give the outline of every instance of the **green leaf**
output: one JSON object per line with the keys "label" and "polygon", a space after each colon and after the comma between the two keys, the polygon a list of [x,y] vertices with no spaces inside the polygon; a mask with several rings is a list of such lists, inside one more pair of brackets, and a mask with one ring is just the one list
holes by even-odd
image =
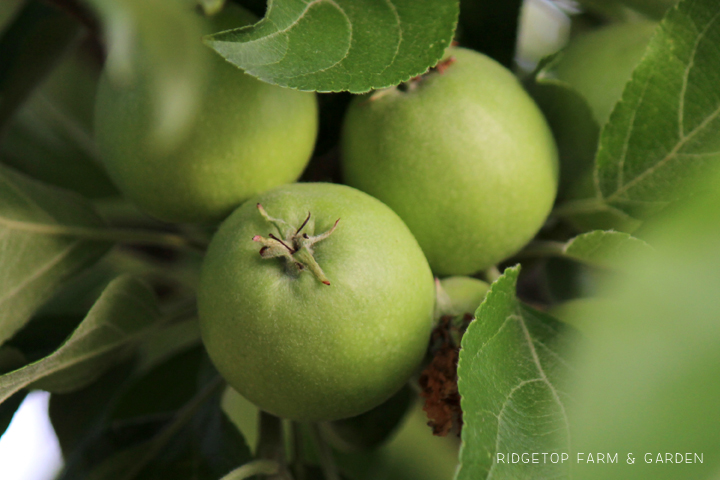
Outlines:
{"label": "green leaf", "polygon": [[519,267],[508,268],[494,284],[463,337],[458,369],[458,386],[462,398],[463,422],[460,468],[456,480],[538,478],[569,478],[568,463],[502,463],[498,459],[509,459],[510,452],[527,452],[568,453],[570,445],[570,429],[566,409],[569,400],[563,382],[571,369],[563,354],[571,337],[561,323],[546,315],[522,305],[518,300],[515,293]]}
{"label": "green leaf", "polygon": [[560,176],[559,197],[574,197],[596,196],[591,182],[587,191],[582,191],[584,177],[589,177],[592,171],[600,132],[600,127],[588,103],[581,93],[565,82],[558,79],[553,71],[561,55],[554,55],[541,62],[534,77],[534,83],[530,85],[530,92],[545,116],[553,132],[558,148],[560,164]]}
{"label": "green leaf", "polygon": [[720,13],[715,2],[704,0],[685,0],[667,14],[653,38],[643,59],[636,69],[601,136],[596,163],[596,185],[600,196],[607,203],[637,218],[642,218],[654,213],[682,195],[681,185],[687,180],[717,168],[720,157],[720,95],[716,86],[720,83],[720,58],[717,54],[717,46],[720,41]]}
{"label": "green leaf", "polygon": [[595,231],[582,234],[568,241],[563,248],[563,255],[590,265],[609,268],[618,268],[625,261],[638,256],[649,254],[653,250],[647,243],[626,233],[611,231]]}
{"label": "green leaf", "polygon": [[36,1],[30,1],[20,12],[10,27],[0,38],[0,130],[35,87],[55,65],[64,52],[80,39],[81,30],[80,25],[64,12],[55,7]]}
{"label": "green leaf", "polygon": [[0,33],[4,30],[6,26],[10,24],[15,18],[17,14],[23,6],[26,0],[6,0],[0,4]]}
{"label": "green leaf", "polygon": [[145,285],[127,275],[111,282],[81,324],[58,350],[39,361],[0,377],[0,403],[22,388],[34,387],[55,392],[65,392],[80,388],[94,380],[108,368],[122,358],[127,348],[133,346],[134,342],[157,325],[159,314],[153,292]]}
{"label": "green leaf", "polygon": [[77,227],[102,227],[103,223],[89,203],[77,195],[38,183],[0,165],[0,250],[3,254],[0,258],[0,345],[9,338],[25,324],[33,313],[55,290],[72,276],[99,259],[110,248],[108,242],[93,242],[80,240],[71,236],[60,236],[52,233],[53,228],[66,226]]}
{"label": "green leaf", "polygon": [[91,133],[98,68],[91,64],[88,53],[76,47],[73,52],[65,55],[57,66],[19,109],[4,131],[0,143],[0,161],[30,176],[47,183],[76,191],[86,196],[95,198],[116,195],[117,191],[112,184],[100,163],[99,155]]}
{"label": "green leaf", "polygon": [[[199,393],[158,430],[147,429],[144,435],[136,435],[129,446],[126,442],[124,448],[108,456],[107,451],[99,464],[92,462],[92,455],[85,459],[74,459],[60,478],[64,480],[76,479],[113,480],[120,478],[132,478],[143,480],[162,478],[190,478],[198,480],[216,480],[236,468],[248,462],[252,457],[248,448],[238,431],[222,412],[219,405],[222,383],[216,378],[206,384]],[[110,428],[105,435],[113,435]]]}
{"label": "green leaf", "polygon": [[148,371],[140,372],[131,379],[121,395],[116,398],[112,410],[112,419],[129,419],[135,417],[154,416],[176,411],[191,399],[196,392],[200,369],[204,362],[209,362],[202,346],[196,347],[178,354]]}
{"label": "green leaf", "polygon": [[[580,320],[589,333],[576,349],[577,382],[571,391],[575,401],[570,411],[576,452],[611,452],[618,452],[619,464],[602,466],[583,462],[572,465],[578,478],[585,480],[635,480],[716,479],[720,468],[720,324],[720,296],[720,198],[717,187],[720,175],[709,177],[710,195],[704,195],[656,220],[644,233],[656,251],[654,256],[634,258],[628,265],[628,275],[605,282],[603,299],[608,300],[583,313],[590,318]],[[694,453],[703,455],[703,463],[669,464],[656,462],[659,452],[665,462],[665,452],[672,453],[673,463],[678,460],[674,453],[690,453],[691,463],[695,460]],[[625,463],[629,452],[635,459],[633,466]]]}
{"label": "green leaf", "polygon": [[179,140],[191,125],[200,101],[199,95],[204,81],[206,51],[200,40],[202,34],[201,17],[195,14],[186,2],[180,1],[146,0],[84,0],[88,5],[95,10],[102,24],[102,29],[108,49],[106,72],[113,84],[121,88],[128,87],[140,81],[149,82],[153,100],[152,127],[148,133],[149,145],[161,148],[171,148]]}
{"label": "green leaf", "polygon": [[200,331],[198,321],[195,317],[184,321],[175,323],[151,333],[141,341],[138,347],[138,371],[145,372],[177,354],[197,345],[201,343]]}
{"label": "green leaf", "polygon": [[65,458],[65,466],[58,476],[58,480],[87,480],[91,470],[100,463],[118,453],[134,447],[138,450],[138,457],[141,453],[139,446],[143,445],[146,441],[159,433],[171,420],[170,415],[159,418],[134,419],[128,422],[116,423],[112,425],[104,425],[100,432],[83,439],[78,448]]}
{"label": "green leaf", "polygon": [[381,2],[370,0],[270,0],[266,16],[255,25],[206,37],[206,43],[232,63],[266,82],[303,90],[327,92],[347,91],[359,93],[395,85],[423,73],[439,61],[452,38],[458,15],[458,0],[438,0],[423,3],[421,9],[415,0],[389,0]]}
{"label": "green leaf", "polygon": [[130,360],[109,369],[96,381],[81,389],[65,394],[52,394],[49,403],[49,416],[58,439],[64,458],[69,459],[78,448],[82,448],[84,442],[101,432],[109,410],[112,406],[112,401],[124,387],[127,380],[133,370],[134,362]]}

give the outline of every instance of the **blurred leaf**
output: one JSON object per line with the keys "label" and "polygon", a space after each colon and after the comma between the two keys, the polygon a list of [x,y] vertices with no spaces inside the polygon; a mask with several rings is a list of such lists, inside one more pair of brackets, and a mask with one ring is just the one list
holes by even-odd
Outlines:
{"label": "blurred leaf", "polygon": [[10,24],[15,18],[17,14],[23,6],[27,0],[6,0],[0,4],[0,34],[2,33],[6,26]]}
{"label": "blurred leaf", "polygon": [[273,0],[269,2],[266,16],[255,25],[206,37],[206,43],[232,63],[266,82],[303,90],[315,90],[325,92],[349,91],[355,93],[392,86],[423,73],[440,59],[452,38],[458,15],[458,0],[439,0],[423,3],[422,8],[413,0],[390,0],[383,2],[368,0]]}
{"label": "blurred leaf", "polygon": [[138,370],[144,372],[156,366],[180,352],[184,351],[201,343],[199,324],[196,318],[175,323],[151,333],[141,340],[138,346]]}
{"label": "blurred leaf", "polygon": [[563,248],[563,254],[568,257],[587,264],[607,268],[619,268],[623,262],[630,258],[648,254],[653,250],[647,243],[626,233],[611,231],[595,231],[582,234],[568,241]]}
{"label": "blurred leaf", "polygon": [[[559,194],[561,198],[569,195],[571,192],[584,177],[592,172],[600,131],[600,127],[590,107],[584,97],[570,85],[556,78],[553,70],[560,56],[554,55],[541,62],[534,77],[534,81],[529,88],[530,92],[543,112],[553,132],[558,147],[560,163],[560,179]],[[587,196],[594,196],[594,190],[591,185]]]}
{"label": "blurred leaf", "polygon": [[0,377],[0,403],[22,388],[33,387],[55,392],[66,392],[83,386],[94,380],[122,356],[126,348],[131,346],[139,338],[157,325],[159,314],[154,296],[147,286],[126,275],[111,282],[80,325],[60,348],[46,358]]}
{"label": "blurred leaf", "polygon": [[652,18],[659,19],[674,5],[679,2],[676,0],[622,0],[623,3],[632,8]]}
{"label": "blurred leaf", "polygon": [[720,79],[720,58],[717,54],[717,46],[720,42],[720,17],[715,0],[685,0],[666,16],[652,40],[646,54],[634,73],[601,136],[596,163],[596,181],[599,193],[605,202],[637,218],[643,218],[659,210],[681,196],[682,188],[677,188],[689,179],[716,169],[720,155]]}
{"label": "blurred leaf", "polygon": [[198,92],[202,90],[205,69],[203,68],[206,51],[200,40],[202,35],[201,18],[193,12],[187,2],[156,0],[84,0],[88,5],[95,10],[101,20],[103,32],[108,48],[106,71],[111,82],[118,88],[126,88],[140,81],[148,82],[154,103],[152,114],[152,127],[148,134],[149,145],[167,149],[178,141],[191,125],[200,100]]}
{"label": "blurred leaf", "polygon": [[51,394],[49,408],[49,416],[58,439],[64,458],[70,458],[77,448],[82,448],[84,444],[100,433],[112,404],[112,400],[123,388],[134,367],[134,361],[126,361],[108,370],[98,380],[83,388],[67,394]]}
{"label": "blurred leaf", "polygon": [[508,269],[491,287],[490,291],[476,313],[476,320],[471,323],[463,337],[458,368],[458,386],[462,397],[463,425],[458,480],[485,478],[502,479],[533,478],[569,478],[569,463],[511,464],[498,462],[498,454],[509,455],[509,452],[527,452],[568,453],[570,445],[570,429],[566,409],[569,400],[563,383],[572,369],[563,355],[572,337],[559,321],[521,304],[515,294],[519,266]]}
{"label": "blurred leaf", "polygon": [[[590,334],[576,347],[577,383],[571,393],[576,400],[570,412],[573,425],[574,449],[578,452],[619,452],[619,464],[602,467],[580,463],[573,466],[578,479],[659,480],[683,478],[715,480],[720,469],[720,341],[720,274],[720,196],[716,187],[720,177],[709,176],[710,194],[694,199],[690,205],[678,206],[647,227],[646,236],[657,252],[652,257],[638,257],[628,262],[630,275],[604,283],[605,298],[613,300],[584,313],[590,317],[581,321]],[[666,452],[679,453],[703,454],[703,463],[686,463],[679,465],[656,464],[657,454]],[[635,465],[626,465],[627,453],[633,453]],[[646,463],[646,452],[651,462]]]}
{"label": "blurred leaf", "polygon": [[[246,463],[252,458],[249,450],[238,431],[220,410],[219,401],[222,383],[216,379],[206,384],[200,392],[157,431],[150,435],[136,437],[133,445],[111,455],[95,465],[72,463],[60,478],[64,480],[76,479],[91,480],[126,478],[145,480],[161,478],[204,480],[216,480],[235,468]],[[88,474],[88,467],[93,471]]]}
{"label": "blurred leaf", "polygon": [[508,68],[513,66],[522,0],[507,0],[503,1],[481,0],[460,0],[459,37],[462,44],[468,47],[481,52],[493,58]]}
{"label": "blurred leaf", "polygon": [[38,1],[31,1],[22,9],[13,23],[0,37],[0,130],[35,87],[54,66],[65,51],[79,40],[81,31],[80,25],[65,13],[54,7]]}
{"label": "blurred leaf", "polygon": [[97,260],[109,249],[110,243],[79,240],[71,236],[55,235],[51,230],[56,227],[102,227],[103,223],[93,210],[90,204],[77,195],[33,181],[0,165],[0,249],[3,253],[0,271],[0,344],[9,338],[25,324],[33,313],[55,290],[72,276]]}
{"label": "blurred leaf", "polygon": [[547,257],[543,270],[544,275],[540,283],[546,286],[550,303],[558,303],[567,301],[575,298],[592,296],[596,293],[598,280],[601,272],[597,269],[565,257]]}
{"label": "blurred leaf", "polygon": [[196,392],[197,388],[199,372],[203,361],[208,361],[203,347],[199,346],[180,353],[172,357],[149,371],[142,372],[131,380],[122,393],[116,400],[112,410],[112,418],[121,420],[136,417],[159,415],[173,412],[189,401]]}
{"label": "blurred leaf", "polygon": [[92,138],[92,117],[98,72],[91,66],[81,50],[76,48],[72,53],[65,56],[39,87],[28,99],[9,123],[0,142],[0,158],[2,162],[24,173],[47,183],[74,190],[89,197],[105,197],[118,194],[100,164],[99,156]]}
{"label": "blurred leaf", "polygon": [[65,466],[57,478],[61,480],[86,480],[92,468],[96,466],[116,453],[141,444],[156,435],[170,422],[172,416],[164,416],[159,418],[145,418],[108,425],[104,425],[101,431],[84,439],[78,448],[65,458]]}

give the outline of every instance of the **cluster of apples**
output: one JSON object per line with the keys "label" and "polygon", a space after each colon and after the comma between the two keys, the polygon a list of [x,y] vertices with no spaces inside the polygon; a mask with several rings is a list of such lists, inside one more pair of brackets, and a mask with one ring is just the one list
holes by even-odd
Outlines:
{"label": "cluster of apples", "polygon": [[[318,130],[318,106],[315,94],[270,85],[251,77],[208,50],[209,82],[191,132],[170,151],[155,150],[144,141],[151,121],[151,89],[141,79],[130,88],[119,88],[102,78],[95,111],[96,136],[107,171],[124,195],[147,213],[166,222],[220,224],[204,260],[198,297],[202,335],[210,357],[231,386],[262,409],[282,417],[306,421],[332,420],[358,415],[382,403],[405,384],[423,359],[434,322],[435,277],[473,275],[515,254],[535,236],[551,211],[558,185],[558,158],[553,136],[540,110],[511,71],[480,53],[452,46],[436,68],[401,85],[359,96],[349,105],[343,126],[341,147],[344,184],[296,183],[312,154]],[[241,26],[248,15],[229,4],[222,23]]]}

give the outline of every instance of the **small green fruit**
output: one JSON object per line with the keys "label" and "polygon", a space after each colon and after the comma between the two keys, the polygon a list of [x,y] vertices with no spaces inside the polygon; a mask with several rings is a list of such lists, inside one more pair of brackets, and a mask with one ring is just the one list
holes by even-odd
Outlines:
{"label": "small green fruit", "polygon": [[440,286],[450,300],[450,305],[452,310],[452,314],[456,315],[469,314],[474,315],[478,307],[484,300],[486,295],[490,288],[490,285],[483,281],[474,278],[463,276],[452,276],[444,279],[440,281]]}
{"label": "small green fruit", "polygon": [[534,236],[549,214],[557,189],[557,153],[552,135],[540,111],[512,73],[488,57],[466,49],[452,48],[438,69],[410,82],[405,89],[395,88],[356,98],[349,108],[344,124],[342,142],[344,177],[347,183],[376,197],[396,211],[417,238],[434,272],[440,276],[470,274],[490,266],[514,254]]}
{"label": "small green fruit", "polygon": [[571,85],[585,97],[599,125],[605,125],[615,105],[620,98],[625,86],[630,79],[633,71],[640,61],[658,24],[650,22],[639,22],[612,25],[590,32],[573,39],[564,51],[556,67],[555,73],[559,79]]}
{"label": "small green fruit", "polygon": [[[148,213],[162,220],[173,222],[214,222],[222,219],[241,203],[256,194],[297,179],[305,167],[312,153],[317,132],[317,105],[314,93],[301,92],[264,83],[244,73],[208,49],[209,78],[198,116],[191,132],[170,152],[160,152],[147,144],[147,132],[151,124],[152,91],[146,79],[141,78],[130,88],[121,89],[111,84],[106,75],[101,78],[95,112],[96,137],[108,172],[123,194]],[[221,18],[214,23],[227,23]]]}
{"label": "small green fruit", "polygon": [[278,416],[301,421],[333,420],[358,415],[382,403],[401,388],[419,365],[427,348],[432,325],[435,293],[432,274],[418,244],[399,217],[379,201],[350,187],[332,184],[295,184],[277,188],[245,203],[223,223],[212,241],[202,268],[198,299],[200,324],[203,339],[212,361],[231,386],[261,409]]}

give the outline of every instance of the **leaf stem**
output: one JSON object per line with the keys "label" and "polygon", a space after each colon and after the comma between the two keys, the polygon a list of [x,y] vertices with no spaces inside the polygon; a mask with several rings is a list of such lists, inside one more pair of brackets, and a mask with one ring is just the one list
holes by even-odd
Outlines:
{"label": "leaf stem", "polygon": [[277,462],[270,460],[263,460],[261,459],[252,461],[232,471],[220,479],[223,480],[242,480],[250,478],[256,475],[270,475],[278,473],[280,466]]}
{"label": "leaf stem", "polygon": [[145,230],[118,228],[107,228],[74,226],[55,224],[48,224],[32,223],[13,220],[6,218],[0,218],[0,225],[9,229],[47,235],[78,237],[87,240],[156,245],[198,252],[204,252],[208,246],[203,243],[178,234]]}
{"label": "leaf stem", "polygon": [[318,423],[312,423],[310,426],[310,431],[314,442],[316,446],[317,452],[324,475],[326,480],[341,480],[333,458],[332,452],[329,446],[322,437]]}

